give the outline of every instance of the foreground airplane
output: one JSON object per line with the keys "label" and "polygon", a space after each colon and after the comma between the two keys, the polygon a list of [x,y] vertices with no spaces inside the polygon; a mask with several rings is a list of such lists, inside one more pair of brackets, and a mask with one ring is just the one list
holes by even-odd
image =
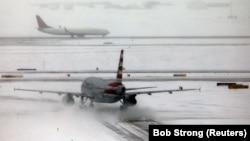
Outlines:
{"label": "foreground airplane", "polygon": [[39,15],[36,15],[37,23],[38,23],[38,27],[37,29],[42,32],[55,35],[70,35],[72,37],[76,36],[83,37],[86,35],[99,35],[104,37],[105,36],[110,33],[108,32],[110,31],[108,31],[104,29],[90,28],[74,29],[68,29],[64,27],[65,28],[58,27],[60,28],[54,28],[49,26],[43,21]]}
{"label": "foreground airplane", "polygon": [[123,104],[120,107],[121,110],[123,110],[130,106],[133,106],[137,104],[136,96],[142,94],[146,94],[150,95],[153,93],[159,93],[168,92],[171,94],[173,93],[171,92],[182,91],[199,90],[197,89],[183,89],[181,86],[179,89],[167,90],[160,90],[138,91],[131,91],[134,90],[141,89],[154,88],[152,87],[147,87],[131,88],[127,88],[123,85],[122,81],[123,61],[123,50],[121,50],[120,58],[118,68],[116,79],[116,80],[112,81],[108,80],[105,80],[101,78],[93,77],[89,77],[85,79],[82,83],[81,88],[81,92],[78,93],[74,92],[53,91],[49,90],[42,90],[26,89],[22,89],[18,88],[13,90],[26,91],[36,92],[43,93],[49,93],[60,94],[58,95],[64,94],[63,101],[68,104],[73,104],[74,100],[73,96],[82,98],[81,99],[81,103],[84,104],[89,98],[90,102],[90,107],[93,107],[93,102],[100,103],[114,103],[119,101]]}

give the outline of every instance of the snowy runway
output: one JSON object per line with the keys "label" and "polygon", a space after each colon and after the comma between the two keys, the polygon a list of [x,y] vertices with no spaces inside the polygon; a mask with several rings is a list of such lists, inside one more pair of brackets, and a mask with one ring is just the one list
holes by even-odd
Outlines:
{"label": "snowy runway", "polygon": [[[169,81],[158,81],[165,77],[169,77],[173,78],[172,74],[139,74],[129,76],[132,77],[147,77],[151,75],[159,79],[154,81],[124,81],[125,87],[140,87],[157,86],[153,89],[177,89],[180,85],[184,88],[201,88],[201,91],[178,92],[171,95],[167,93],[155,94],[151,96],[145,95],[141,95],[137,96],[138,104],[124,112],[119,111],[120,103],[110,104],[101,104],[95,103],[94,109],[81,109],[79,99],[76,99],[76,104],[70,107],[64,106],[61,102],[61,96],[50,94],[40,94],[29,92],[15,92],[13,88],[27,88],[49,90],[71,91],[80,92],[81,81],[52,82],[26,81],[27,82],[16,81],[0,83],[0,141],[33,140],[39,141],[50,140],[70,141],[85,140],[93,141],[100,140],[114,141],[121,140],[147,140],[147,124],[250,124],[250,93],[249,89],[230,90],[226,87],[217,87],[216,83],[221,77],[226,78],[239,77],[243,79],[248,79],[250,75],[246,72],[244,74],[240,73],[229,73],[217,74],[213,73],[199,74],[199,77],[205,77],[208,79],[217,78],[216,80],[206,81],[201,79],[198,81],[187,80]],[[0,46],[1,72],[16,71],[17,68],[36,68],[40,71],[72,70],[76,71],[89,70],[96,70],[97,66],[101,70],[114,70],[117,68],[120,49],[125,49],[124,60],[124,64],[125,70],[238,70],[247,71],[250,70],[248,63],[250,62],[249,53],[249,45],[239,46],[169,46],[165,47],[161,46],[147,46],[143,47],[133,46],[128,47],[104,46],[97,47],[87,46],[80,46],[83,44],[103,44],[104,40],[100,39],[83,40],[77,39],[58,39],[46,42],[36,39],[35,43],[31,40],[25,40],[25,45],[28,41],[37,45],[21,46],[12,44],[5,40],[5,44]],[[187,44],[213,43],[248,44],[250,39],[191,39],[187,40],[175,39],[146,39],[148,40],[135,39],[132,41],[129,39],[105,39],[115,44],[130,43],[148,44],[155,43],[176,43],[181,42]],[[33,77],[53,77],[66,79],[68,76],[64,73],[60,74],[23,74],[25,78],[30,79]],[[116,78],[113,73],[98,74],[94,73],[92,74],[71,74],[70,78],[75,79],[83,78],[90,75],[99,77]],[[249,81],[243,82],[237,79],[237,82],[249,85]],[[197,77],[195,74],[189,73],[190,77]],[[63,44],[63,46],[53,46],[57,44]],[[128,79],[127,73],[123,78]]]}

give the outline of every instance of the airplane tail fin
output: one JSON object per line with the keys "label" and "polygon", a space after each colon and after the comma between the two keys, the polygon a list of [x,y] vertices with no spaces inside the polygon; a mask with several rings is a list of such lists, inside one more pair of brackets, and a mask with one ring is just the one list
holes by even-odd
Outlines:
{"label": "airplane tail fin", "polygon": [[125,51],[121,50],[119,62],[117,73],[117,78],[116,76],[117,82],[122,83],[122,78],[123,64],[123,52]]}
{"label": "airplane tail fin", "polygon": [[52,28],[46,24],[39,15],[36,15],[36,17],[37,23],[39,28]]}

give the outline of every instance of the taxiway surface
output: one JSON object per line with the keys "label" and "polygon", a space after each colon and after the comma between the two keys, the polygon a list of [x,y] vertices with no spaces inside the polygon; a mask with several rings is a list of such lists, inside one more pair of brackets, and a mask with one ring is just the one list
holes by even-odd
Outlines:
{"label": "taxiway surface", "polygon": [[[109,78],[115,78],[114,73],[101,73],[71,74],[69,78],[65,73],[59,74],[55,73],[51,74],[24,74],[23,81],[12,81],[0,83],[0,141],[29,140],[90,140],[94,141],[99,140],[106,140],[110,141],[123,140],[147,140],[147,124],[250,124],[250,94],[249,89],[231,90],[226,87],[220,87],[216,86],[216,81],[228,81],[233,78],[237,82],[249,85],[249,74],[250,66],[246,64],[250,63],[249,52],[249,38],[230,38],[184,38],[163,38],[157,39],[145,38],[133,39],[129,38],[123,39],[118,38],[96,39],[73,39],[63,38],[41,39],[37,38],[33,39],[22,39],[12,40],[4,39],[0,47],[0,66],[2,74],[6,72],[14,72],[18,68],[35,68],[39,71],[73,70],[78,72],[84,70],[116,70],[119,57],[119,53],[121,49],[125,49],[124,60],[124,64],[125,70],[141,70],[145,71],[156,70],[223,70],[227,71],[234,70],[243,71],[244,73],[238,72],[233,74],[229,72],[219,73],[208,73],[195,75],[192,73],[187,75],[187,78],[174,78],[172,74],[158,73],[146,73],[132,74],[130,77],[131,81],[124,81],[125,86],[130,87],[153,86],[157,86],[157,89],[175,89],[181,86],[184,88],[201,88],[201,91],[194,91],[175,93],[171,95],[167,93],[157,94],[151,96],[145,95],[137,96],[138,104],[125,112],[119,112],[120,103],[110,104],[96,104],[94,109],[85,108],[79,109],[80,104],[77,98],[75,106],[67,107],[62,105],[60,96],[56,95],[46,94],[42,95],[28,92],[15,92],[13,88],[26,88],[50,90],[71,91],[79,92],[82,79],[87,76],[97,76]],[[59,80],[55,82],[24,81],[26,79],[42,78],[46,80],[48,77]],[[61,82],[63,78],[66,80],[74,79],[78,81],[71,81]],[[196,81],[194,81],[195,77],[201,77]],[[124,79],[129,79],[126,73]],[[143,81],[138,79],[147,78]],[[164,81],[160,79],[169,79]],[[119,46],[123,44],[127,46]],[[155,81],[148,81],[151,79]]]}

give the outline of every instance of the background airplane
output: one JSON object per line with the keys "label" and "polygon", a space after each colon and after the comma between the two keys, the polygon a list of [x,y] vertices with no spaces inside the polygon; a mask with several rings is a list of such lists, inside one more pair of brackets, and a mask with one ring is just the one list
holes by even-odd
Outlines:
{"label": "background airplane", "polygon": [[167,92],[171,94],[172,94],[172,92],[182,91],[199,90],[197,89],[183,89],[181,86],[179,89],[167,90],[159,90],[137,91],[131,91],[134,90],[141,89],[154,88],[152,87],[146,87],[130,88],[126,88],[124,84],[122,83],[123,61],[123,50],[121,50],[119,63],[117,73],[116,80],[111,81],[96,77],[89,77],[85,79],[82,83],[81,88],[81,92],[78,93],[74,92],[55,91],[45,90],[40,90],[15,88],[14,90],[23,91],[27,91],[43,93],[49,93],[60,94],[58,95],[64,94],[63,101],[68,104],[73,104],[74,100],[73,96],[82,98],[81,99],[81,103],[84,104],[89,98],[90,102],[90,107],[93,107],[93,102],[100,103],[114,103],[119,101],[123,104],[120,107],[121,110],[123,110],[130,106],[133,106],[137,104],[136,96],[142,94],[146,94],[150,95],[153,93],[160,93]]}
{"label": "background airplane", "polygon": [[36,15],[37,23],[38,23],[38,27],[37,29],[41,32],[42,32],[55,35],[70,35],[72,37],[76,36],[80,37],[84,37],[86,35],[99,35],[104,37],[105,36],[110,32],[104,29],[92,28],[83,28],[79,29],[67,28],[63,27],[65,28],[60,27],[58,28],[54,28],[50,26],[47,25],[42,19],[39,15]]}

